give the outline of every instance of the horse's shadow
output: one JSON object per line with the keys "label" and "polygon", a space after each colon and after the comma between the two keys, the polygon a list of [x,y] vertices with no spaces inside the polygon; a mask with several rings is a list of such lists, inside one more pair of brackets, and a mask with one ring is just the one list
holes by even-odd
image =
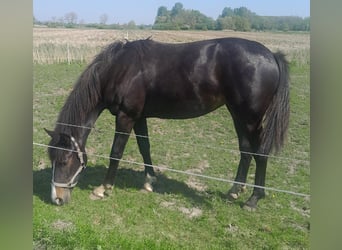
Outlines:
{"label": "horse's shadow", "polygon": [[[161,194],[180,194],[188,199],[193,204],[199,206],[206,206],[211,207],[210,198],[208,194],[217,195],[210,192],[200,192],[191,188],[183,182],[172,179],[161,173],[157,173],[157,182],[154,186],[154,192]],[[144,184],[144,171],[124,168],[118,168],[117,175],[115,181],[115,188],[124,189],[132,188],[137,190],[141,190]],[[50,185],[51,175],[51,168],[33,171],[33,194],[46,203],[51,203],[50,196],[51,189]],[[104,166],[87,167],[81,174],[79,181],[76,187],[91,192],[95,186],[99,186],[102,182],[107,170]],[[217,194],[223,198],[223,194]]]}

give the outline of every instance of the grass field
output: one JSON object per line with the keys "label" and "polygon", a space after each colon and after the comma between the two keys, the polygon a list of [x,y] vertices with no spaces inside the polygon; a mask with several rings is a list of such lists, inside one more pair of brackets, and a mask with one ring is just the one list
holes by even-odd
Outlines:
{"label": "grass field", "polygon": [[[141,191],[144,179],[142,166],[121,162],[113,195],[97,202],[88,198],[94,187],[100,184],[105,174],[114,130],[114,117],[105,111],[97,121],[95,130],[90,134],[86,148],[88,153],[88,166],[72,195],[71,203],[62,207],[53,206],[50,201],[50,190],[51,170],[45,147],[34,146],[33,159],[33,249],[308,249],[310,226],[310,198],[267,190],[267,197],[260,201],[258,210],[253,213],[242,210],[239,205],[251,195],[251,188],[234,203],[227,202],[225,195],[231,184],[162,170],[158,172],[158,181],[154,194]],[[57,116],[74,82],[90,60],[100,48],[114,39],[128,39],[144,38],[152,35],[155,40],[171,42],[188,41],[226,36],[238,36],[260,41],[274,51],[281,50],[287,53],[291,64],[291,116],[288,140],[284,150],[275,158],[270,158],[267,171],[266,186],[308,194],[310,193],[310,166],[309,162],[310,148],[309,140],[310,124],[309,34],[210,32],[177,32],[73,30],[34,29],[34,76],[33,139],[35,143],[47,144],[49,139],[42,128],[52,129]],[[234,179],[239,158],[237,139],[230,116],[225,108],[220,108],[206,116],[185,121],[152,119],[148,120],[153,164],[230,180]],[[134,137],[131,136],[122,159],[137,162],[142,162]],[[253,161],[247,181],[253,184],[255,165]]]}

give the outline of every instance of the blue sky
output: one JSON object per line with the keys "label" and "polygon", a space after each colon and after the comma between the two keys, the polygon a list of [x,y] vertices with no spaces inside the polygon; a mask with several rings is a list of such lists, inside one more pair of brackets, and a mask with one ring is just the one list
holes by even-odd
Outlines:
{"label": "blue sky", "polygon": [[33,13],[36,19],[43,21],[51,20],[53,16],[57,18],[63,17],[67,12],[76,12],[79,21],[82,20],[87,23],[93,22],[98,23],[102,14],[107,14],[108,18],[107,23],[127,23],[132,20],[137,24],[153,24],[157,11],[160,6],[165,6],[170,10],[176,2],[182,2],[184,9],[193,9],[198,10],[204,14],[215,19],[220,15],[224,7],[238,8],[243,6],[259,15],[274,16],[295,16],[306,17],[310,16],[310,0],[229,0],[162,0],[127,0],[121,1],[99,0],[33,0]]}

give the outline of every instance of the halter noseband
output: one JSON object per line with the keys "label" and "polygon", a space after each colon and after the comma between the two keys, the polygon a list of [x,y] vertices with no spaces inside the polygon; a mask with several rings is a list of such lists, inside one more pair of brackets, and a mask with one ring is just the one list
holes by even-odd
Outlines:
{"label": "halter noseband", "polygon": [[81,151],[79,146],[74,137],[70,136],[71,140],[73,143],[77,151],[78,157],[81,163],[78,169],[69,182],[65,183],[59,183],[54,181],[54,178],[55,164],[53,164],[52,180],[51,184],[55,186],[56,187],[68,188],[72,188],[77,185],[77,182],[74,182],[74,181],[81,171],[86,168],[86,166],[84,160],[82,151]]}

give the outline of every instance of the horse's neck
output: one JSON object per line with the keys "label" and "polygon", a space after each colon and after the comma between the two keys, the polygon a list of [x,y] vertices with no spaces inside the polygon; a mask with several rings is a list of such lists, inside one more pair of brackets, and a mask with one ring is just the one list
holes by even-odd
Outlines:
{"label": "horse's neck", "polygon": [[99,115],[100,111],[96,110],[93,110],[88,116],[85,122],[81,125],[81,129],[82,129],[78,139],[82,145],[83,146],[85,146],[87,139],[92,128],[93,128],[96,121]]}
{"label": "horse's neck", "polygon": [[97,108],[87,114],[86,115],[84,120],[76,123],[76,122],[69,119],[59,119],[56,126],[57,126],[58,130],[67,134],[74,137],[78,143],[79,143],[81,148],[84,150],[87,139],[92,128],[93,128],[96,121],[103,109],[101,108]]}

